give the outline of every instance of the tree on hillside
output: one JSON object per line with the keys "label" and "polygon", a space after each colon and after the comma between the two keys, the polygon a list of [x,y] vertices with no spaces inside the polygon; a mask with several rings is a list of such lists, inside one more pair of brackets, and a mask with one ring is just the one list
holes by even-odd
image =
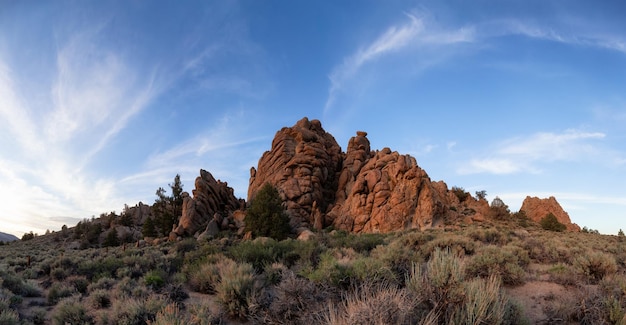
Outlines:
{"label": "tree on hillside", "polygon": [[561,232],[565,230],[566,226],[558,221],[558,220],[554,214],[550,213],[540,220],[540,224],[543,229],[551,231]]}
{"label": "tree on hillside", "polygon": [[156,231],[153,219],[149,217],[148,217],[144,223],[142,229],[142,233],[144,237],[156,237]]}
{"label": "tree on hillside", "polygon": [[476,196],[477,199],[480,200],[486,200],[486,198],[487,194],[485,190],[480,190],[482,191],[477,191],[475,192]]}
{"label": "tree on hillside", "polygon": [[256,194],[256,196],[251,200],[250,205],[246,212],[245,222],[246,226],[246,231],[251,231],[254,236],[265,236],[280,240],[287,238],[291,230],[289,223],[289,218],[282,204],[282,200],[276,188],[267,182]]}
{"label": "tree on hillside", "polygon": [[113,227],[107,234],[105,238],[103,243],[103,247],[108,247],[119,246],[120,244],[120,240],[117,231],[115,227]]}
{"label": "tree on hillside", "polygon": [[490,206],[490,217],[496,220],[503,220],[508,217],[510,216],[510,212],[509,208],[500,198],[496,196],[492,201],[491,205]]}
{"label": "tree on hillside", "polygon": [[172,192],[171,196],[166,195],[166,191],[161,187],[158,188],[156,192],[157,198],[152,206],[153,214],[155,217],[154,221],[155,227],[163,236],[167,236],[177,222],[182,213],[182,208],[183,200],[182,195],[183,191],[183,187],[180,180],[180,176],[177,174],[174,179],[174,183],[168,184]]}

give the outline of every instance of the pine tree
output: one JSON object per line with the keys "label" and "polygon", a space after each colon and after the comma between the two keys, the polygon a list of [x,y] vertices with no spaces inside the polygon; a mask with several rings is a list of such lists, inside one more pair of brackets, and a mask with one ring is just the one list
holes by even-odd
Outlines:
{"label": "pine tree", "polygon": [[258,191],[255,197],[251,200],[250,207],[247,209],[245,221],[247,231],[251,231],[254,236],[265,236],[280,240],[287,238],[291,230],[289,223],[290,220],[282,205],[282,200],[277,190],[271,184],[267,183]]}
{"label": "pine tree", "polygon": [[566,230],[566,226],[558,221],[558,220],[554,214],[550,213],[549,214],[544,217],[544,218],[540,220],[540,224],[543,229],[552,231],[561,232],[565,230]]}
{"label": "pine tree", "polygon": [[109,247],[118,246],[120,245],[120,240],[117,231],[115,227],[113,227],[107,234],[103,243],[104,248],[105,247]]}
{"label": "pine tree", "polygon": [[154,222],[152,218],[148,217],[144,223],[142,229],[142,233],[144,237],[156,237],[156,230],[154,224]]}

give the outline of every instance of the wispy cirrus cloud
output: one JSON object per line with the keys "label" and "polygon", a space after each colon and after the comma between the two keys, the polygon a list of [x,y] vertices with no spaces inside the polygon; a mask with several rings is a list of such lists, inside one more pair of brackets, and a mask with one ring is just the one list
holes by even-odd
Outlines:
{"label": "wispy cirrus cloud", "polygon": [[598,146],[599,142],[605,138],[606,134],[599,132],[588,132],[577,130],[568,130],[562,133],[544,132],[535,133],[527,137],[516,137],[493,144],[490,152],[481,153],[484,157],[473,158],[463,166],[457,169],[457,173],[464,174],[489,173],[494,174],[541,173],[541,164],[559,161],[579,161],[595,157],[606,161],[607,157],[615,163],[620,159],[615,153]]}
{"label": "wispy cirrus cloud", "polygon": [[363,66],[384,56],[403,50],[410,49],[415,50],[422,46],[437,46],[471,42],[474,38],[474,31],[472,27],[468,27],[448,30],[439,28],[427,19],[411,13],[406,13],[407,22],[391,26],[381,35],[371,43],[361,48],[351,55],[345,58],[342,63],[333,68],[329,76],[330,86],[327,99],[325,104],[324,113],[328,113],[335,102],[337,96],[344,88],[358,73]]}

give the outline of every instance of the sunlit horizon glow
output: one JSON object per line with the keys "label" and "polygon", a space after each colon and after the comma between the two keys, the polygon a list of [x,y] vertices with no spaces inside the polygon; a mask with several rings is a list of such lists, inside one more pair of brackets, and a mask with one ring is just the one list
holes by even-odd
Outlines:
{"label": "sunlit horizon glow", "polygon": [[360,1],[355,3],[274,1],[270,2],[190,1],[182,5],[166,1],[138,2],[26,2],[12,1],[0,3],[0,198],[0,231],[17,235],[32,231],[41,234],[109,211],[122,211],[124,204],[153,203],[157,187],[167,187],[177,173],[189,193],[201,168],[234,187],[236,195],[245,199],[250,169],[270,146],[275,132],[305,116],[320,120],[344,150],[357,130],[367,131],[374,150],[388,147],[403,154],[412,154],[432,178],[471,192],[485,190],[490,200],[498,196],[516,212],[525,196],[556,197],[575,223],[611,235],[626,227],[626,187],[622,185],[626,170],[626,29],[624,2],[588,3],[584,1],[504,3],[500,1],[401,1]]}

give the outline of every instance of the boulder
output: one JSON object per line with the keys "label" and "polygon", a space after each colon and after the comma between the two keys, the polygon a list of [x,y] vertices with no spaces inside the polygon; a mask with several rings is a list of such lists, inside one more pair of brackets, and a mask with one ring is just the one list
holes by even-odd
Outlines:
{"label": "boulder", "polygon": [[[248,192],[248,201],[250,201],[265,183],[269,183],[277,188],[284,202],[294,228],[314,225],[317,217],[318,225],[322,223],[318,211],[325,212],[330,204],[335,201],[338,177],[343,159],[341,149],[332,135],[324,131],[319,120],[310,120],[305,117],[299,121],[292,127],[286,127],[277,132],[272,143],[271,149],[263,154],[258,163],[258,168],[252,168]],[[312,209],[315,203],[316,210]]]}
{"label": "boulder", "polygon": [[182,193],[183,201],[182,215],[177,225],[173,231],[177,236],[191,236],[201,229],[206,226],[209,221],[214,219],[215,214],[226,216],[241,207],[242,203],[234,195],[234,191],[227,183],[217,180],[208,172],[204,170],[200,170],[200,176],[195,179],[195,188],[192,192],[193,198],[186,192]]}
{"label": "boulder", "polygon": [[540,222],[544,218],[551,212],[559,222],[565,225],[567,230],[576,232],[580,231],[580,227],[576,224],[571,222],[570,218],[567,212],[563,210],[563,209],[556,199],[556,198],[552,196],[546,199],[542,199],[537,197],[533,197],[527,196],[524,200],[520,209],[520,211],[524,211],[524,212],[528,218],[536,222]]}

